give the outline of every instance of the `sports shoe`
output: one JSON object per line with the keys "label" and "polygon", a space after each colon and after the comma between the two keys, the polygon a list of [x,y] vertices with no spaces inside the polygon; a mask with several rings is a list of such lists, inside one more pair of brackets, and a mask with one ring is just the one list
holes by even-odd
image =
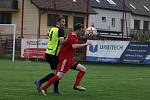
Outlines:
{"label": "sports shoe", "polygon": [[81,86],[75,86],[75,84],[73,88],[74,90],[85,91],[87,89]]}
{"label": "sports shoe", "polygon": [[40,93],[44,96],[47,96],[46,91],[42,89],[39,89]]}
{"label": "sports shoe", "polygon": [[40,89],[41,85],[39,80],[37,80],[35,81],[35,85],[36,87],[38,92],[40,92]]}
{"label": "sports shoe", "polygon": [[58,95],[63,94],[57,90],[56,92],[56,90],[54,91],[53,92],[54,95]]}

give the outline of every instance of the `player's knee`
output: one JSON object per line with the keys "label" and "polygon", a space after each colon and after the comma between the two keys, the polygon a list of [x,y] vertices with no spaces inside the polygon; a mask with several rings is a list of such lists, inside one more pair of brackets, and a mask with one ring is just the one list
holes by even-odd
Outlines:
{"label": "player's knee", "polygon": [[86,72],[87,68],[86,70],[86,67],[83,66],[82,71],[85,72]]}
{"label": "player's knee", "polygon": [[86,72],[86,67],[80,64],[78,64],[77,69],[80,71]]}
{"label": "player's knee", "polygon": [[57,72],[57,76],[59,77],[60,80],[64,75],[64,73],[62,72]]}

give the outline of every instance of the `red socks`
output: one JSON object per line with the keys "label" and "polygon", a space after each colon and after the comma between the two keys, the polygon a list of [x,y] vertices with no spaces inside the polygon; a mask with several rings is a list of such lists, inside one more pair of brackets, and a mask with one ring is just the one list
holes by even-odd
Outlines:
{"label": "red socks", "polygon": [[[58,81],[59,79],[59,78],[56,74],[55,76],[48,80],[48,81],[42,88],[42,89],[46,89],[51,85]],[[80,85],[80,81],[81,81],[85,73],[84,71],[79,71],[76,78],[75,85],[78,86]]]}
{"label": "red socks", "polygon": [[75,86],[79,86],[80,85],[80,81],[81,81],[85,73],[84,71],[79,71],[76,78],[75,85]]}
{"label": "red socks", "polygon": [[42,89],[46,89],[51,85],[59,80],[59,78],[56,74],[55,76],[48,80],[48,81],[42,88]]}

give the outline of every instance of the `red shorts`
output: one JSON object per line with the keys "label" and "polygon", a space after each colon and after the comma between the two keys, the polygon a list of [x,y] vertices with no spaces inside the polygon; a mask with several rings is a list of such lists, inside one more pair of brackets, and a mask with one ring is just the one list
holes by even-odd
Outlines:
{"label": "red shorts", "polygon": [[61,72],[65,73],[70,69],[71,69],[76,62],[74,60],[65,58],[63,59],[59,59],[59,63],[57,67],[57,72]]}

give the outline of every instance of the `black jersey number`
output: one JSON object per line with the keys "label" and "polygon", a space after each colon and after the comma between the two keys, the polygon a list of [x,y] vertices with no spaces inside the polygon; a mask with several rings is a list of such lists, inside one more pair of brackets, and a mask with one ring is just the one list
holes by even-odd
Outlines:
{"label": "black jersey number", "polygon": [[49,36],[50,42],[52,40],[53,32],[53,30]]}

